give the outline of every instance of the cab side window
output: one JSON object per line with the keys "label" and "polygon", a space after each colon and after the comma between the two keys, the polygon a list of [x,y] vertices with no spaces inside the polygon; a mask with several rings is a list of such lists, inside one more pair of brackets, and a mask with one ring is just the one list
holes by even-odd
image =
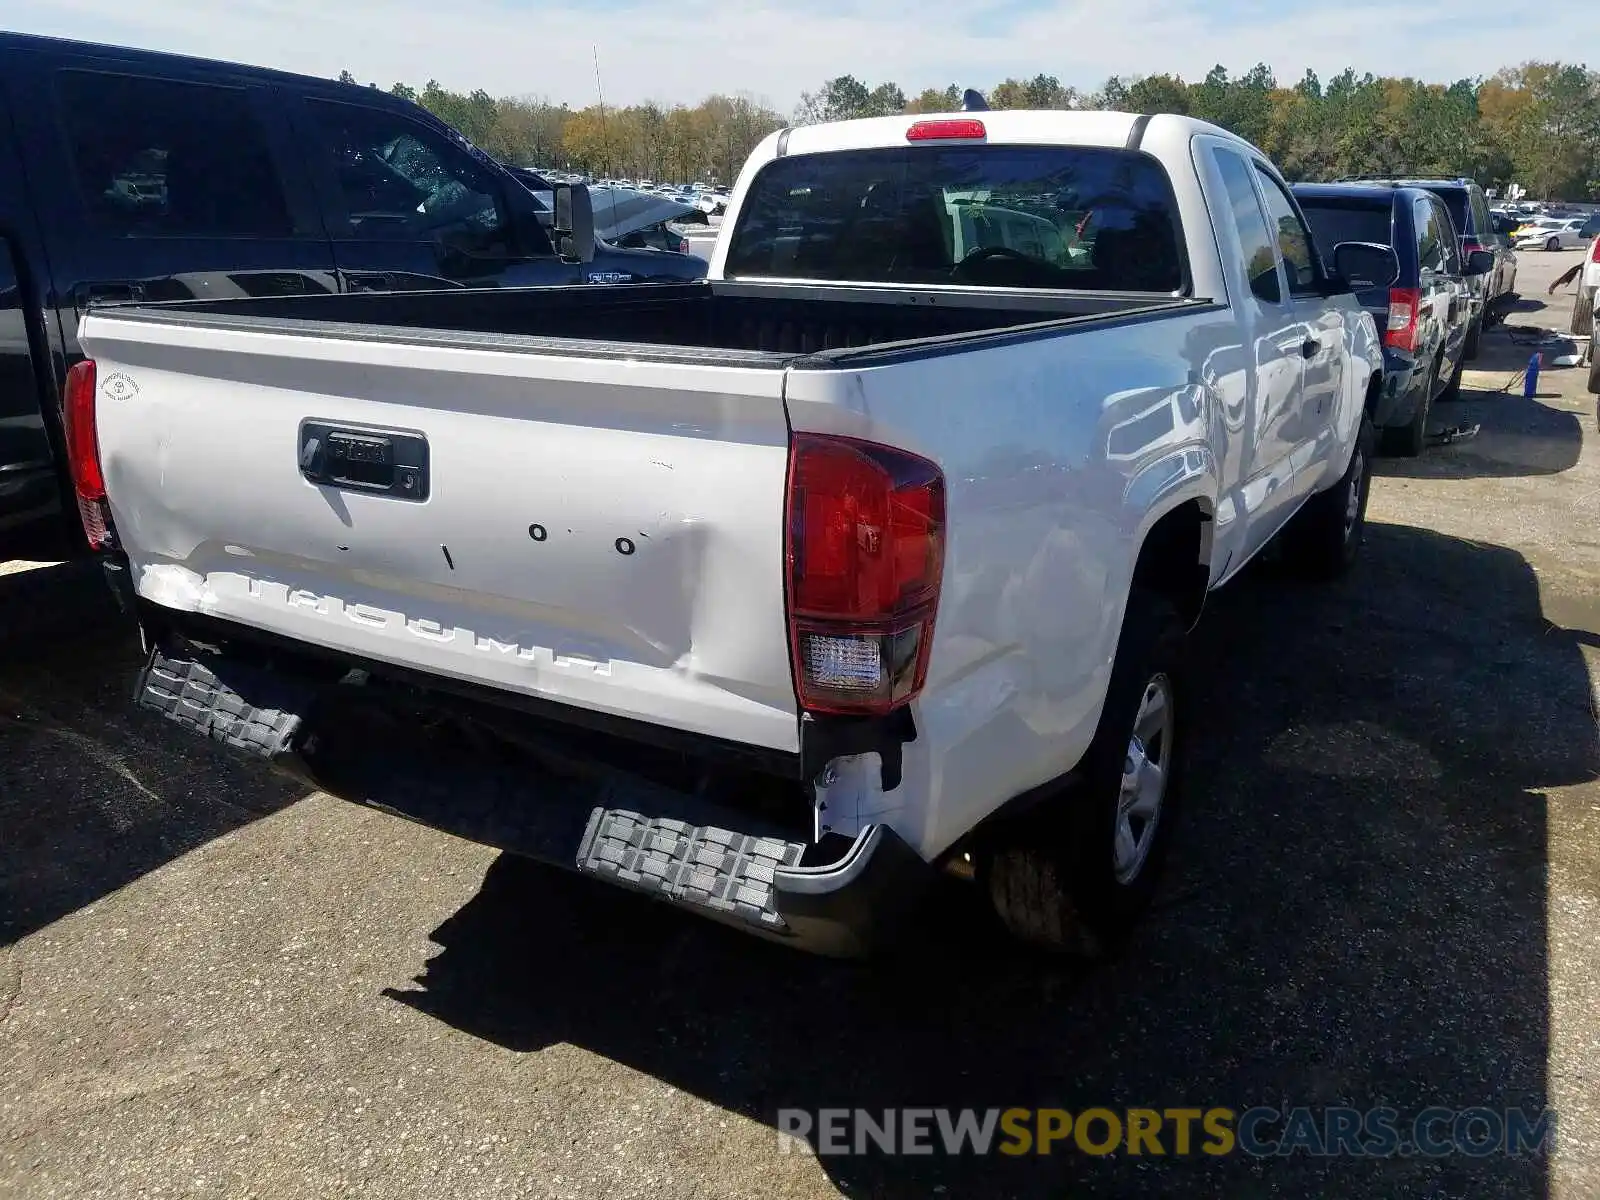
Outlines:
{"label": "cab side window", "polygon": [[1238,236],[1243,260],[1242,266],[1253,294],[1262,301],[1275,304],[1281,302],[1282,296],[1273,239],[1252,181],[1252,171],[1240,155],[1215,147],[1211,153],[1224,187],[1230,217]]}
{"label": "cab side window", "polygon": [[331,161],[353,238],[437,243],[463,254],[480,257],[511,257],[514,253],[510,214],[495,177],[463,148],[451,143],[444,135],[400,115],[359,105],[316,99],[307,101]]}
{"label": "cab side window", "polygon": [[1256,172],[1280,253],[1283,259],[1291,295],[1318,295],[1318,279],[1310,234],[1284,189],[1272,176],[1257,166]]}
{"label": "cab side window", "polygon": [[239,87],[67,68],[57,73],[55,82],[77,182],[89,223],[105,232],[127,236],[282,238],[295,234],[281,181],[247,91]]}

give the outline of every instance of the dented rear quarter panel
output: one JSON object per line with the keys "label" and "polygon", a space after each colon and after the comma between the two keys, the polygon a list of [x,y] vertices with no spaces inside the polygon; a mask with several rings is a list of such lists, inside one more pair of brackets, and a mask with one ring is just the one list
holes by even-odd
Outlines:
{"label": "dented rear quarter panel", "polygon": [[944,573],[927,687],[916,703],[917,740],[905,747],[905,783],[891,794],[867,785],[853,788],[857,822],[883,821],[929,857],[939,854],[1005,800],[1069,771],[1086,749],[1098,721],[1139,547],[1152,524],[1176,505],[1195,499],[1214,513],[1220,484],[1218,465],[1229,436],[1220,388],[1203,382],[1200,369],[1216,345],[1239,337],[1227,309],[1205,308],[1097,327],[1090,325],[1018,343],[852,370],[791,370],[785,391],[790,424],[797,431],[843,434],[901,447],[938,462],[946,477],[948,532]]}

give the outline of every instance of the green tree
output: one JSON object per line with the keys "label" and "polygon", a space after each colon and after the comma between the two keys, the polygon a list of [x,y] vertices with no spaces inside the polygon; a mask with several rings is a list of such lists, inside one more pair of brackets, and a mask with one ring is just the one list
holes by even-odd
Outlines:
{"label": "green tree", "polygon": [[1512,155],[1531,194],[1549,199],[1589,194],[1600,144],[1600,77],[1583,67],[1551,62],[1528,62],[1517,70],[1517,80],[1529,99],[1509,131]]}
{"label": "green tree", "polygon": [[891,83],[882,83],[872,90],[868,97],[864,114],[868,116],[884,116],[897,115],[904,112],[907,102],[905,95],[898,85]]}
{"label": "green tree", "polygon": [[[1349,68],[1324,81],[1310,71],[1291,86],[1279,86],[1269,66],[1260,63],[1236,77],[1219,63],[1198,83],[1159,73],[1132,80],[1113,76],[1087,96],[1048,73],[1002,80],[986,93],[992,108],[1084,108],[1196,115],[1232,130],[1263,148],[1290,178],[1323,179],[1344,175],[1419,171],[1469,174],[1486,185],[1519,182],[1543,198],[1589,199],[1600,185],[1600,75],[1584,66],[1558,62],[1528,62],[1477,80],[1436,81],[1379,77]],[[681,179],[710,178],[731,183],[753,146],[787,121],[769,105],[751,96],[712,95],[694,107],[648,103],[633,107],[574,110],[541,98],[493,98],[484,91],[454,92],[431,80],[420,89],[396,82],[390,94],[420,103],[502,161]],[[898,85],[841,75],[804,96],[794,119],[802,122],[960,109],[961,87],[927,87],[909,100]]]}
{"label": "green tree", "polygon": [[866,109],[871,97],[871,91],[866,84],[849,75],[843,75],[826,81],[817,93],[803,93],[795,115],[797,124],[807,124],[855,118],[866,115]]}
{"label": "green tree", "polygon": [[1179,77],[1170,75],[1152,75],[1135,80],[1127,88],[1127,106],[1134,111],[1153,114],[1162,113],[1185,115],[1190,112],[1189,86]]}
{"label": "green tree", "polygon": [[906,109],[907,113],[927,113],[952,112],[961,110],[963,89],[953,83],[942,89],[934,88],[927,88],[907,103]]}
{"label": "green tree", "polygon": [[1091,95],[1084,107],[1099,110],[1126,111],[1131,107],[1128,82],[1114,75],[1107,79],[1100,89]]}

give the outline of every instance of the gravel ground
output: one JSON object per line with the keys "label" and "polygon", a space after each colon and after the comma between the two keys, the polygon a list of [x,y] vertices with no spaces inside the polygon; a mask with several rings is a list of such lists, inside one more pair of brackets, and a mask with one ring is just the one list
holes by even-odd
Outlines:
{"label": "gravel ground", "polygon": [[[1575,370],[1547,372],[1536,401],[1503,391],[1529,352],[1498,332],[1439,425],[1481,423],[1481,433],[1408,464],[1386,459],[1373,489],[1368,554],[1355,576],[1328,590],[1292,584],[1265,564],[1216,598],[1196,647],[1202,682],[1187,812],[1163,900],[1125,961],[1085,973],[1012,955],[955,888],[936,905],[937,940],[878,967],[820,962],[279,780],[130,711],[125,693],[137,651],[94,578],[74,567],[0,566],[0,1194],[29,1197],[707,1197],[1109,1195],[1594,1197],[1600,1186],[1600,785],[1591,668],[1600,640],[1600,472],[1591,405]],[[1549,1158],[1349,1159],[841,1158],[779,1153],[773,1126],[780,1106],[1247,1106],[1554,1107],[1559,1136]],[[1521,288],[1535,296],[1574,256],[1523,254]],[[1565,326],[1566,309],[1530,304],[1513,322]]]}

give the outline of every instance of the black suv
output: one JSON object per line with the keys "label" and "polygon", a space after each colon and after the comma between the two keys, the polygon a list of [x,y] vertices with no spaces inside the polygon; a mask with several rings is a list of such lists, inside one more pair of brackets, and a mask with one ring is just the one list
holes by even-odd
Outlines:
{"label": "black suv", "polygon": [[1392,280],[1356,281],[1358,300],[1374,316],[1384,343],[1385,377],[1382,395],[1373,417],[1386,452],[1413,457],[1423,450],[1431,403],[1458,395],[1474,313],[1471,301],[1472,266],[1487,270],[1493,265],[1487,255],[1465,255],[1445,203],[1430,190],[1381,184],[1296,184],[1292,189],[1303,211],[1324,262],[1333,262],[1336,245],[1353,242],[1383,245],[1392,250],[1399,271]]}
{"label": "black suv", "polygon": [[1385,177],[1348,177],[1337,181],[1421,188],[1439,197],[1444,202],[1456,230],[1463,260],[1475,250],[1484,250],[1494,254],[1494,270],[1471,280],[1471,319],[1465,351],[1465,359],[1477,358],[1483,328],[1505,316],[1505,306],[1512,298],[1515,285],[1517,261],[1509,240],[1495,231],[1487,200],[1481,187],[1469,178],[1408,178],[1389,176]]}
{"label": "black suv", "polygon": [[42,527],[71,528],[60,512],[76,512],[64,479],[60,400],[66,370],[79,356],[75,337],[80,315],[90,302],[381,290],[694,280],[706,272],[704,259],[594,245],[592,213],[583,188],[557,187],[549,212],[504,168],[421,107],[373,88],[185,57],[0,32],[0,534]]}

